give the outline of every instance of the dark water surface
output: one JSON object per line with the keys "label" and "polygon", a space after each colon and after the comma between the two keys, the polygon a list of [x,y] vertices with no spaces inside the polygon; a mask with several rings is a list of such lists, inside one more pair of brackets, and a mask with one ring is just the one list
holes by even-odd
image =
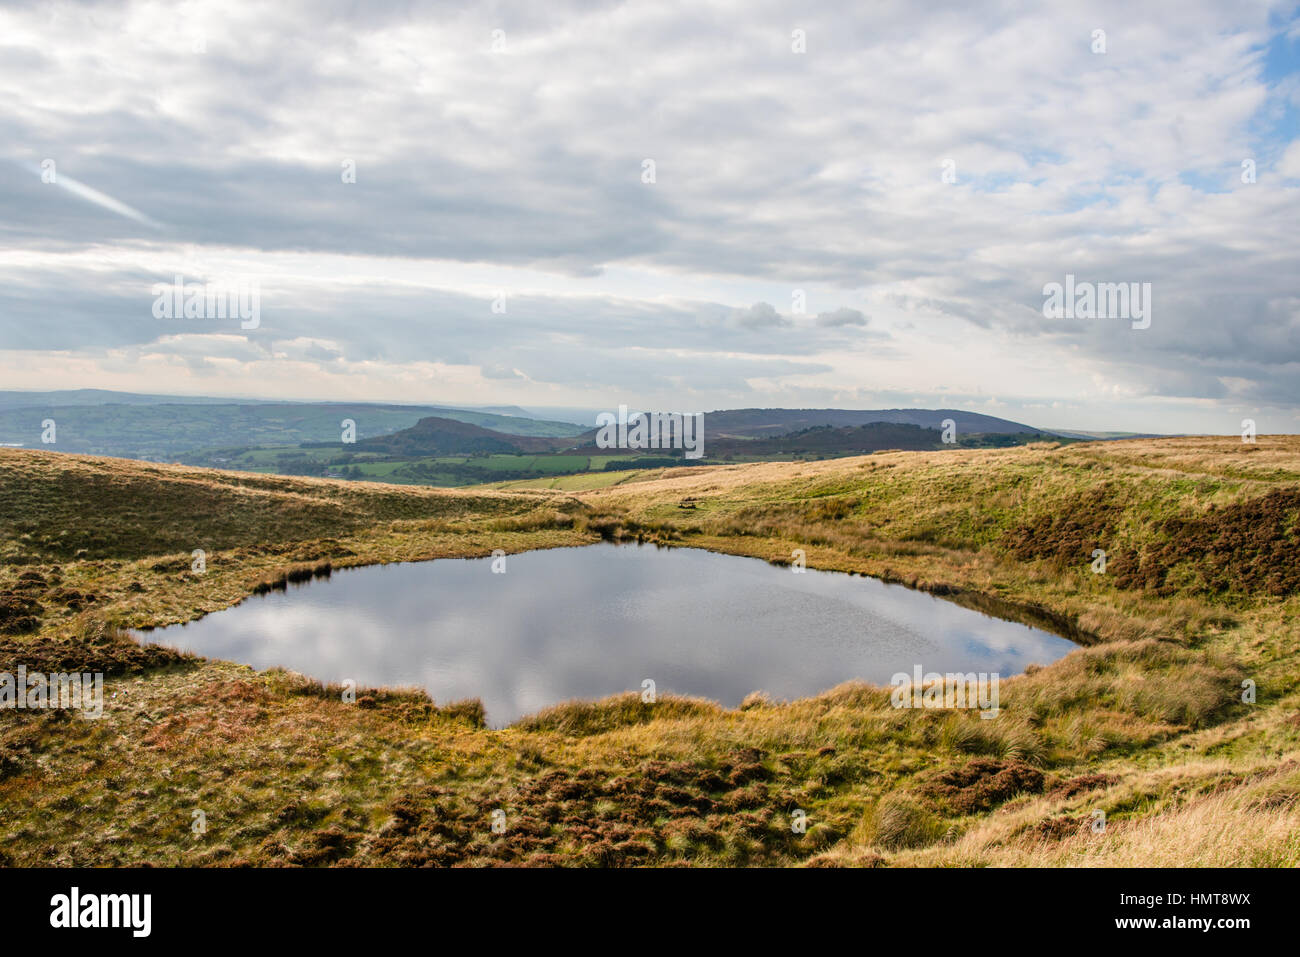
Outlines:
{"label": "dark water surface", "polygon": [[600,544],[508,555],[505,574],[492,573],[492,559],[451,559],[339,570],[330,577],[251,599],[197,621],[154,631],[147,639],[215,658],[244,662],[260,669],[278,665],[329,682],[424,687],[438,704],[471,697],[481,698],[494,727],[571,698],[595,699],[655,682],[657,692],[701,696],[734,708],[750,691],[763,690],[778,700],[809,696],[854,678],[886,685],[895,673],[914,670],[1017,674],[1031,663],[1048,664],[1076,647],[1066,639],[1021,624],[1000,620],[914,590],[860,576],[777,567],[759,560],[686,549]]}

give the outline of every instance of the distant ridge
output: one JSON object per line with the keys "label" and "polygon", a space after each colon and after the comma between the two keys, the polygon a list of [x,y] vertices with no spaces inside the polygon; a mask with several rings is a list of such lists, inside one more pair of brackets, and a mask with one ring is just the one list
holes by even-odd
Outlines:
{"label": "distant ridge", "polygon": [[1063,437],[1087,440],[1109,441],[1125,439],[1149,439],[1169,437],[1165,434],[1153,433],[1145,433],[1114,431],[1099,431],[1056,429],[1052,432]]}
{"label": "distant ridge", "polygon": [[581,429],[577,425],[476,411],[363,403],[330,403],[155,401],[159,397],[131,396],[120,393],[97,393],[113,400],[70,403],[69,399],[96,397],[73,393],[26,394],[14,401],[11,393],[0,395],[0,445],[41,446],[44,419],[57,422],[57,451],[171,462],[204,451],[273,446],[293,447],[305,443],[340,443],[344,420],[353,421],[358,439],[394,433],[433,415],[517,436],[574,437]]}
{"label": "distant ridge", "polygon": [[284,400],[268,400],[193,396],[143,394],[96,389],[78,389],[74,390],[35,391],[0,390],[0,410],[9,409],[43,407],[91,406],[112,404],[137,406],[158,405],[227,405],[282,404]]}
{"label": "distant ridge", "polygon": [[813,409],[752,409],[711,411],[704,416],[706,436],[712,438],[757,438],[775,436],[822,426],[852,427],[881,422],[919,426],[928,429],[942,429],[944,419],[953,419],[958,433],[990,433],[1011,434],[1030,433],[1057,434],[1052,431],[984,414],[954,409],[895,409],[873,410]]}
{"label": "distant ridge", "polygon": [[386,413],[407,414],[407,425],[428,414],[436,412],[442,416],[498,429],[511,434],[542,435],[576,435],[584,427],[574,422],[549,419],[533,414],[518,406],[453,406],[356,401],[334,402],[299,400],[145,394],[96,389],[37,391],[0,390],[0,414],[11,410],[121,406],[140,408],[166,406],[283,407],[297,414],[307,409],[342,408],[381,410]]}
{"label": "distant ridge", "polygon": [[[943,448],[942,433],[936,429],[926,429],[915,425],[884,422],[874,422],[859,426],[816,426],[794,432],[753,438],[714,435],[708,431],[709,415],[705,414],[706,432],[704,455],[709,458],[727,458],[731,456],[806,454],[832,455],[863,454],[889,449],[902,450],[929,450]],[[574,450],[579,454],[595,455],[603,451],[596,446],[594,430],[583,436],[583,443]],[[665,450],[662,455],[683,455],[679,450]]]}

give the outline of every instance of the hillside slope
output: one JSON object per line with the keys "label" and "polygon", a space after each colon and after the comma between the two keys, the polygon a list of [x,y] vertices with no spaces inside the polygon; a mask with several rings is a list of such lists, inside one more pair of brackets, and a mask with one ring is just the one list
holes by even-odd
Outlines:
{"label": "hillside slope", "polygon": [[[323,864],[587,863],[1296,865],[1300,860],[1300,671],[1295,633],[1300,604],[1291,576],[1300,520],[1300,438],[1260,436],[1259,444],[1200,439],[885,454],[829,461],[655,470],[608,489],[575,494],[450,491],[257,476],[0,449],[0,669],[87,667],[107,671],[113,703],[101,721],[65,721],[59,713],[12,712],[0,726],[0,863]],[[485,730],[473,703],[431,703],[419,692],[363,691],[354,705],[311,680],[142,647],[117,629],[186,620],[321,567],[589,543],[605,537],[704,547],[785,562],[801,547],[810,566],[871,573],[1074,634],[1083,646],[1053,665],[1004,681],[996,721],[961,711],[895,711],[886,690],[853,683],[795,703],[751,699],[740,711],[668,696],[646,705],[637,694],[559,705],[502,731]],[[199,841],[188,831],[193,807],[206,809],[210,831]],[[510,825],[502,836],[487,827],[492,809],[505,808]],[[790,811],[807,812],[807,834],[791,833]],[[1090,569],[1095,547],[1111,556],[1105,575]],[[206,572],[192,571],[191,549],[207,549]],[[1258,698],[1241,700],[1248,679]]]}

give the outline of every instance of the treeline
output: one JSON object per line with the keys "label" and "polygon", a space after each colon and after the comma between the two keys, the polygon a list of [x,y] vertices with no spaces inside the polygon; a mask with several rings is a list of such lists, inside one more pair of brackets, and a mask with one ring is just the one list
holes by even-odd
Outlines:
{"label": "treeline", "polygon": [[688,459],[684,457],[648,457],[629,460],[609,461],[604,466],[603,471],[628,471],[649,468],[674,467],[704,464],[703,459]]}

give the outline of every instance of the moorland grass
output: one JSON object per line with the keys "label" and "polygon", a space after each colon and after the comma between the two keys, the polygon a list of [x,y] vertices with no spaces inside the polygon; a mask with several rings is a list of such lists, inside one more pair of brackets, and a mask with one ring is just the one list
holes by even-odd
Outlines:
{"label": "moorland grass", "polygon": [[[1295,547],[1300,536],[1300,438],[1261,436],[1254,447],[1229,439],[1195,438],[884,454],[822,462],[761,463],[632,473],[614,486],[570,490],[440,490],[255,475],[0,449],[0,671],[32,665],[106,671],[111,702],[98,722],[54,712],[3,712],[0,733],[0,864],[535,864],[1096,865],[1300,864],[1300,675]],[[778,703],[755,693],[738,709],[665,696],[648,705],[635,694],[557,705],[501,731],[485,729],[477,702],[433,703],[419,690],[358,689],[356,699],[305,677],[180,655],[131,640],[121,629],[186,621],[266,589],[346,566],[583,544],[606,539],[699,547],[786,563],[801,548],[809,566],[872,575],[1053,628],[1082,642],[1070,656],[1002,682],[999,716],[891,708],[888,690],[852,682],[805,700]],[[1107,551],[1106,574],[1092,573],[1093,549]],[[206,812],[206,833],[191,832],[193,810]],[[492,831],[493,811],[505,814],[505,833]]]}

